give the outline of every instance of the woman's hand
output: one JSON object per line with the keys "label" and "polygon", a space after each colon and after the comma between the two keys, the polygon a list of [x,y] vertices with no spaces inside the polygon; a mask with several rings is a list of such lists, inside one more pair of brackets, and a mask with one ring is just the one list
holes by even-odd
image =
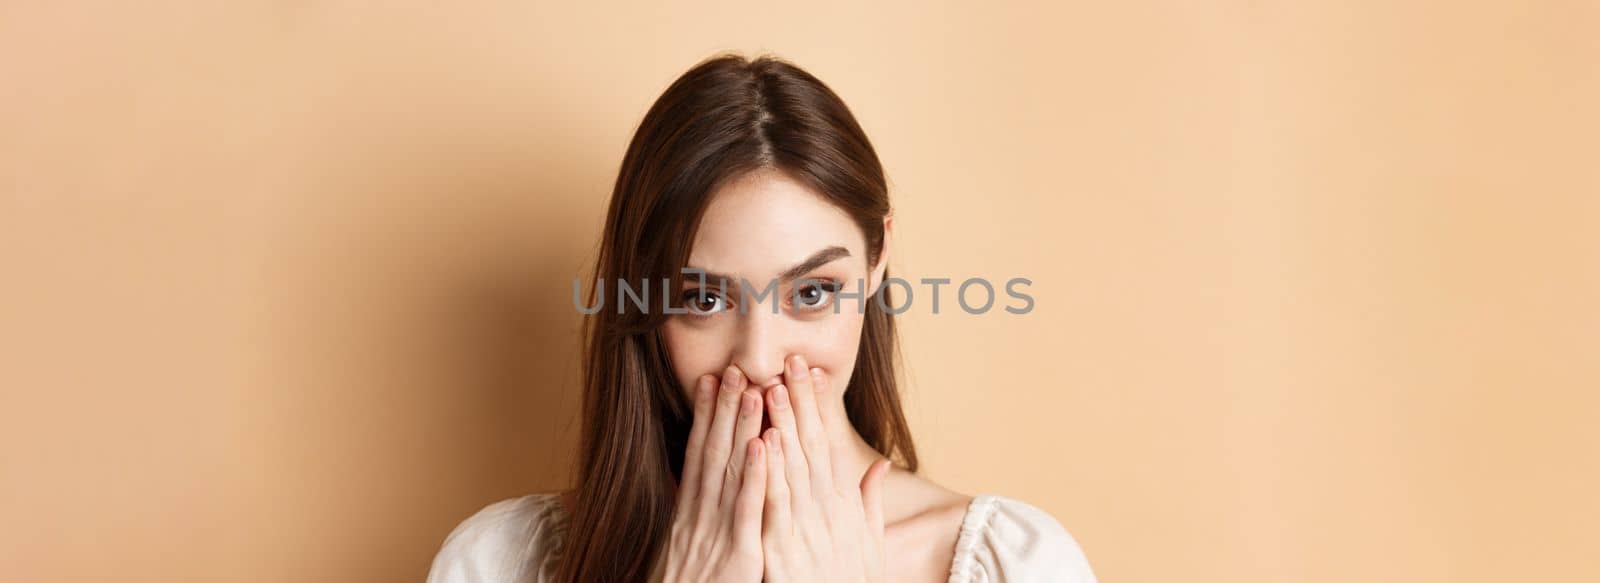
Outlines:
{"label": "woman's hand", "polygon": [[766,502],[761,536],[766,582],[880,582],[884,580],[884,529],[881,505],[881,485],[890,465],[886,459],[875,461],[859,481],[833,462],[834,457],[843,453],[844,444],[836,437],[848,434],[838,428],[849,424],[831,407],[821,406],[817,394],[828,394],[828,379],[820,369],[808,369],[803,357],[793,356],[786,361],[785,383],[769,390],[767,404],[772,426],[763,438],[767,452]]}
{"label": "woman's hand", "polygon": [[695,389],[693,418],[667,551],[664,580],[669,582],[690,581],[758,582],[762,579],[763,563],[760,531],[767,467],[763,442],[759,437],[762,415],[762,399],[758,390],[747,389],[745,378],[737,368],[729,366],[719,384],[713,375],[702,376]]}

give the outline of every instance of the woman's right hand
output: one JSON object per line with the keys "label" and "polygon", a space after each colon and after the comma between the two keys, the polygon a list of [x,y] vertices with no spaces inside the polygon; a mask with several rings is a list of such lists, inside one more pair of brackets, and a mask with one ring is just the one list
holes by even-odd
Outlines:
{"label": "woman's right hand", "polygon": [[729,365],[720,381],[713,375],[702,376],[695,387],[692,429],[689,435],[667,551],[664,580],[671,583],[717,581],[746,583],[761,582],[764,565],[761,542],[762,512],[765,494],[766,466],[764,444],[758,436],[764,409],[760,392],[749,387],[740,369]]}

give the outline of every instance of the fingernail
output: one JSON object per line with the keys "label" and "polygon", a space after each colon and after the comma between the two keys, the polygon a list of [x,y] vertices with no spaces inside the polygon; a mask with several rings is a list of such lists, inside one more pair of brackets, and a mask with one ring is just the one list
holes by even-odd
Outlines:
{"label": "fingernail", "polygon": [[723,386],[731,390],[742,390],[742,375],[738,368],[730,366],[725,371],[723,377]]}
{"label": "fingernail", "polygon": [[788,371],[791,376],[798,377],[803,374],[807,367],[804,358],[799,355],[793,355],[789,361],[789,369]]}
{"label": "fingernail", "polygon": [[789,401],[786,388],[781,384],[774,387],[771,391],[771,397],[775,406],[780,409],[789,407]]}
{"label": "fingernail", "polygon": [[743,413],[747,415],[755,412],[758,406],[758,397],[747,391],[742,394],[741,401],[741,409]]}
{"label": "fingernail", "polygon": [[760,451],[760,440],[751,440],[747,446],[747,460],[751,460],[758,456]]}
{"label": "fingernail", "polygon": [[781,441],[779,431],[775,428],[769,428],[764,438],[769,448],[777,450],[781,447]]}
{"label": "fingernail", "polygon": [[822,369],[818,368],[811,368],[810,372],[812,380],[817,383],[821,383],[823,380],[823,373]]}

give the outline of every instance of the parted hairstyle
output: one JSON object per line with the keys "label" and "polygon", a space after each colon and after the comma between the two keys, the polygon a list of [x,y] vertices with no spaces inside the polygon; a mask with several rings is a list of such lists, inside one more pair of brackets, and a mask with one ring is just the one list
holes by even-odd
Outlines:
{"label": "parted hairstyle", "polygon": [[[722,55],[701,62],[675,80],[649,109],[629,144],[614,185],[594,271],[597,282],[671,281],[669,289],[678,289],[698,224],[716,188],[759,168],[777,170],[813,190],[851,217],[864,235],[868,266],[876,265],[884,247],[884,218],[891,212],[884,172],[873,146],[843,101],[818,78],[779,58]],[[557,580],[571,582],[645,581],[668,536],[693,408],[677,382],[659,329],[669,314],[620,301],[617,309],[601,309],[583,322],[582,418],[574,497]],[[879,305],[892,305],[887,286],[878,286],[883,298],[868,297],[857,359],[843,398],[850,422],[869,445],[913,473],[919,464],[901,405],[896,372],[898,353],[893,315]],[[588,305],[595,305],[601,284],[590,287]]]}

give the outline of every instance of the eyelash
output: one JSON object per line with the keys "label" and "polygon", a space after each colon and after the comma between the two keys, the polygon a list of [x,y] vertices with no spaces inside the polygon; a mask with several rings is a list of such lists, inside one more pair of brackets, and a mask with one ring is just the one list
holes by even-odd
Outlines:
{"label": "eyelash", "polygon": [[[817,280],[799,291],[815,289],[827,294],[826,299],[815,304],[806,306],[797,311],[804,312],[814,312],[828,307],[842,287],[841,282],[834,280]],[[697,319],[708,319],[726,312],[732,308],[726,307],[712,311],[702,311],[698,309],[696,303],[702,296],[702,290],[697,288],[686,291],[682,297],[688,312],[684,315]],[[728,303],[727,299],[712,293],[706,293],[703,298],[714,299],[719,302]],[[790,294],[791,297],[798,294]]]}

